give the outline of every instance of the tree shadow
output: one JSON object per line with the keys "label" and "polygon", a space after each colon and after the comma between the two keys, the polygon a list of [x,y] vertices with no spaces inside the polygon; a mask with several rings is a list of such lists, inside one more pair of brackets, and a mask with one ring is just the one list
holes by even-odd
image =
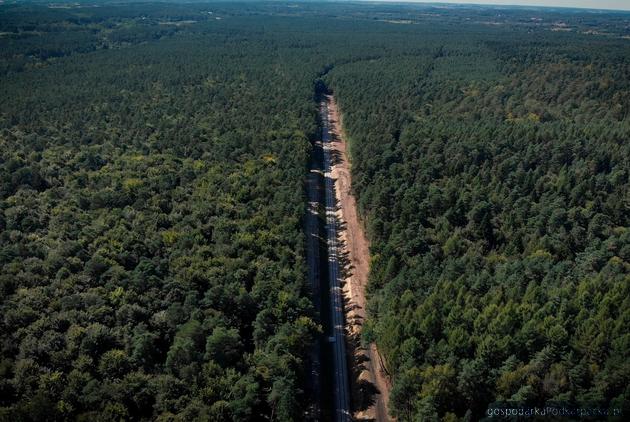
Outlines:
{"label": "tree shadow", "polygon": [[[370,361],[370,350],[361,344],[361,328],[364,322],[360,314],[361,308],[349,295],[343,294],[342,299],[345,338],[347,347],[347,360],[350,366],[349,371],[351,390],[351,406],[354,413],[362,413],[374,406],[379,399],[380,392],[371,380],[376,375],[369,371],[375,371],[379,363]],[[356,269],[352,262],[346,242],[339,235],[348,228],[347,222],[342,219],[339,212],[341,208],[337,195],[333,195],[333,202],[328,210],[334,211],[334,221],[337,247],[336,256],[339,269],[338,284],[345,292],[349,291],[346,283]],[[345,155],[337,149],[334,145],[343,141],[336,132],[329,131],[329,144],[333,147],[324,154],[323,145],[321,141],[315,144],[314,154],[318,155],[322,164],[326,154],[330,161],[329,166],[337,166],[344,163]],[[331,183],[335,190],[340,189],[339,182],[328,174],[320,174],[323,190],[327,183]],[[364,417],[359,417],[352,420],[369,421],[374,421],[375,419]],[[330,118],[330,124],[336,124],[336,119]]]}
{"label": "tree shadow", "polygon": [[[356,310],[361,309],[359,305],[353,302],[344,294],[343,300],[345,327],[345,334],[348,352],[348,359],[350,364],[352,407],[354,412],[363,412],[376,404],[377,396],[381,393],[372,382],[361,378],[361,373],[369,369],[368,364],[370,360],[368,351],[361,345],[360,330],[351,331],[351,327],[362,326],[364,321],[362,317],[356,313],[349,318],[349,314]],[[335,194],[333,201],[332,208],[335,212],[335,217],[334,221],[337,247],[337,259],[339,267],[339,286],[345,290],[347,280],[352,276],[354,268],[351,262],[350,255],[346,242],[340,236],[341,231],[347,229],[347,223],[339,217],[340,204]],[[363,418],[354,420],[369,421],[375,420],[370,418]],[[335,178],[329,178],[334,187],[336,182]]]}
{"label": "tree shadow", "polygon": [[[368,368],[367,364],[370,360],[364,348],[361,344],[360,338],[360,334],[356,333],[348,336],[348,345],[351,352],[352,362],[351,368],[352,376],[351,383],[352,387],[353,411],[365,411],[376,404],[376,399],[380,392],[376,386],[370,381],[360,377],[362,372]],[[362,419],[366,421],[371,419]]]}
{"label": "tree shadow", "polygon": [[333,150],[330,152],[331,164],[333,166],[339,164],[343,162],[343,158],[342,154],[338,151],[337,150]]}

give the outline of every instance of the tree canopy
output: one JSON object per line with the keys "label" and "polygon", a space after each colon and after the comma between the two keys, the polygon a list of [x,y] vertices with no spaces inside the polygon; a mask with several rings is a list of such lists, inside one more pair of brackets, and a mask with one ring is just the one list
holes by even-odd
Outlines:
{"label": "tree canopy", "polygon": [[308,355],[320,328],[305,277],[303,218],[306,207],[304,183],[311,142],[317,135],[316,92],[332,89],[340,105],[351,154],[354,192],[372,244],[368,318],[364,338],[376,342],[394,379],[389,411],[401,421],[479,419],[490,404],[503,400],[534,405],[558,402],[630,409],[630,230],[630,50],[627,14],[540,10],[301,2],[106,4],[0,4],[0,420],[304,420],[308,393]]}

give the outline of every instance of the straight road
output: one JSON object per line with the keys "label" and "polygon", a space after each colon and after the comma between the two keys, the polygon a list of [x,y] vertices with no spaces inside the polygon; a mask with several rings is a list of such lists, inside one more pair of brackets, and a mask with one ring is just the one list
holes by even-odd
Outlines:
{"label": "straight road", "polygon": [[[356,338],[360,336],[366,316],[366,300],[365,293],[369,271],[369,244],[358,214],[356,200],[351,190],[352,180],[347,151],[348,146],[343,134],[340,114],[333,96],[326,96],[328,111],[328,131],[330,139],[331,154],[334,158],[332,168],[332,178],[334,182],[337,205],[338,242],[339,252],[344,258],[341,264],[348,265],[348,271],[343,273],[344,280],[342,280],[346,307],[345,317],[347,338]],[[363,406],[355,411],[354,417],[363,420],[372,420],[376,422],[388,422],[387,405],[389,398],[390,384],[380,355],[375,344],[373,343],[365,347],[348,348],[349,355],[353,357],[353,362],[357,364],[358,376],[350,379],[351,392],[354,380],[356,386],[359,403],[373,403],[366,408]],[[358,387],[363,383],[371,384],[372,388],[365,384],[365,389]]]}
{"label": "straight road", "polygon": [[336,214],[335,187],[332,177],[331,138],[329,130],[330,124],[330,117],[327,102],[323,100],[320,107],[321,120],[323,124],[322,133],[325,188],[326,230],[328,255],[328,271],[330,290],[332,335],[329,340],[332,342],[333,350],[334,374],[333,379],[334,383],[335,417],[336,422],[349,422],[351,418],[350,408],[349,383],[345,341],[343,291],[340,285],[340,277],[336,225]]}
{"label": "straight road", "polygon": [[[321,173],[317,158],[311,156],[311,162],[307,179],[308,205],[306,217],[306,230],[307,236],[306,247],[308,267],[308,278],[312,291],[312,298],[315,309],[319,312],[321,308],[320,293],[321,286],[320,281],[321,276],[320,271],[320,230],[319,209],[321,202],[321,190],[319,179]],[[311,365],[310,369],[311,383],[311,393],[313,402],[307,412],[313,420],[321,420],[321,377],[320,342],[318,341],[313,348],[310,355]]]}

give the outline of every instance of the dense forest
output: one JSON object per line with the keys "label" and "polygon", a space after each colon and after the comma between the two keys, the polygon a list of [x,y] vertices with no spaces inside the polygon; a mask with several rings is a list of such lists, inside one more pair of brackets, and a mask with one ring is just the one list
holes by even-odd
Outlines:
{"label": "dense forest", "polygon": [[367,339],[376,341],[395,379],[389,410],[401,420],[479,419],[491,402],[510,402],[542,406],[553,402],[571,406],[614,407],[630,413],[630,121],[630,43],[626,40],[596,39],[564,34],[513,33],[506,37],[505,31],[462,27],[467,36],[431,30],[407,34],[408,45],[392,42],[389,54],[336,69],[328,76],[343,111],[345,128],[351,140],[354,185],[372,242],[370,320],[364,333]]}
{"label": "dense forest", "polygon": [[0,245],[0,420],[303,420],[309,417],[308,353],[320,330],[306,281],[303,224],[305,206],[304,183],[311,141],[317,136],[315,86],[335,91],[350,144],[354,188],[372,245],[369,316],[363,337],[378,344],[394,381],[389,412],[402,421],[479,419],[491,403],[502,401],[539,405],[555,402],[630,410],[630,21],[629,14],[398,5],[224,3],[43,6],[0,3]]}
{"label": "dense forest", "polygon": [[[63,16],[3,14],[2,24],[17,26],[17,34],[0,39],[6,67],[0,85],[0,295],[1,305],[0,420],[262,420],[300,420],[304,414],[305,358],[317,328],[306,286],[301,219],[304,211],[303,180],[312,136],[316,130],[312,76],[315,72],[290,50],[288,42],[249,33],[245,28],[200,28],[174,31],[156,23],[135,27],[123,10],[110,17],[99,14],[74,23],[70,11]],[[53,32],[53,37],[24,34],[32,30]]]}

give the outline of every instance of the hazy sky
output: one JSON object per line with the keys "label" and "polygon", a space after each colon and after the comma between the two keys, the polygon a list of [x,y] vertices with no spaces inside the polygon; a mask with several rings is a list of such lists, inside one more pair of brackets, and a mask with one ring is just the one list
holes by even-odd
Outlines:
{"label": "hazy sky", "polygon": [[[435,0],[431,1],[427,0],[407,0],[405,1],[424,2],[437,2],[448,3],[471,4],[484,4],[507,5],[542,6],[553,6],[576,7],[604,9],[630,10],[630,0]],[[385,0],[388,1],[395,1],[393,0]]]}

